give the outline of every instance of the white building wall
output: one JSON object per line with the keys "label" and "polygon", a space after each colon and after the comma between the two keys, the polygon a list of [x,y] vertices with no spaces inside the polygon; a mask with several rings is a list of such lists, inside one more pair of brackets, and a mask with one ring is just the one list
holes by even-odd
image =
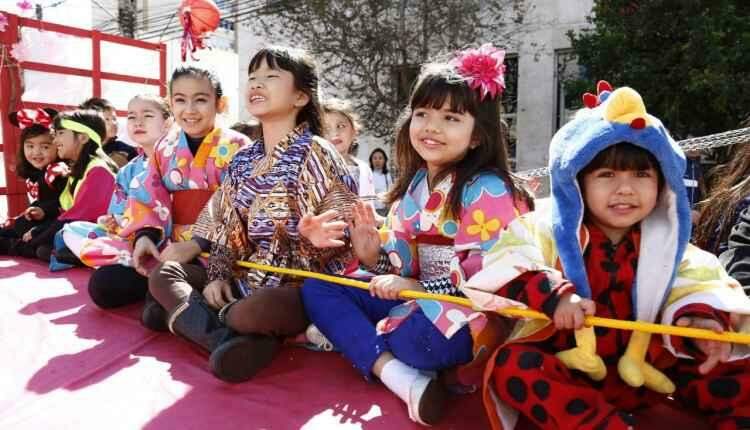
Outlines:
{"label": "white building wall", "polygon": [[546,166],[548,159],[548,145],[556,129],[557,96],[556,51],[572,47],[566,34],[570,30],[577,31],[587,26],[586,17],[590,13],[594,0],[533,0],[534,6],[526,20],[527,32],[523,35],[518,54],[519,64],[517,125],[518,142],[517,147],[517,170]]}

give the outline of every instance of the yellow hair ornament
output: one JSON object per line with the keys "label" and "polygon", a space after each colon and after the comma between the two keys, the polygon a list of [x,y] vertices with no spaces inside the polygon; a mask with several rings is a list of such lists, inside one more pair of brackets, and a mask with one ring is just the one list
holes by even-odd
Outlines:
{"label": "yellow hair ornament", "polygon": [[66,119],[61,119],[60,123],[62,127],[69,130],[87,135],[89,139],[95,142],[101,147],[102,145],[102,140],[99,134],[89,127],[81,123],[72,120]]}

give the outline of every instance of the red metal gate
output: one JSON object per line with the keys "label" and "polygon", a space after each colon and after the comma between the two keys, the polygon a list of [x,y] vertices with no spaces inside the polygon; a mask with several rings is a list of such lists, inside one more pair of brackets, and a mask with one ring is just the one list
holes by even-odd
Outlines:
{"label": "red metal gate", "polygon": [[[60,110],[75,108],[73,103],[54,103],[47,96],[46,101],[28,100],[22,97],[24,71],[43,72],[58,75],[80,77],[91,80],[91,94],[80,94],[80,101],[90,97],[103,97],[102,86],[103,82],[139,84],[158,87],[159,95],[166,96],[166,45],[140,41],[87,30],[20,17],[12,14],[2,13],[7,17],[9,25],[4,32],[0,32],[0,111],[0,127],[2,131],[0,146],[4,166],[6,187],[0,186],[0,209],[3,205],[2,199],[6,200],[9,216],[20,213],[27,205],[25,185],[15,174],[16,153],[18,146],[19,130],[8,123],[8,113],[21,108],[51,107]],[[91,68],[80,68],[40,61],[23,61],[17,64],[10,55],[11,46],[21,40],[23,28],[33,29],[91,40]],[[102,69],[102,42],[151,51],[155,51],[158,56],[158,73],[151,74],[159,78],[117,73]],[[126,111],[116,104],[118,116],[126,116]]]}

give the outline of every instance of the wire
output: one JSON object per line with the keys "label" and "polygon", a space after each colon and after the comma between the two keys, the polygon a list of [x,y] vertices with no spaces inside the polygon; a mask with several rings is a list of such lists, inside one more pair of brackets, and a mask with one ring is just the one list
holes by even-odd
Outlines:
{"label": "wire", "polygon": [[[172,4],[168,4],[166,5],[162,4],[158,6],[152,6],[147,9],[136,9],[135,12],[137,14],[141,14],[145,12],[155,16],[165,14],[174,10],[176,6]],[[110,28],[117,25],[117,18],[113,18],[101,22],[97,25],[97,29],[103,29]]]}
{"label": "wire", "polygon": [[91,0],[98,8],[102,10],[111,17],[115,20],[119,19],[116,17],[111,13],[96,0]]}
{"label": "wire", "polygon": [[[150,39],[158,36],[161,39],[174,33],[182,32],[181,26],[169,27],[177,11],[174,10],[155,17],[151,17],[136,24],[135,30],[139,39]],[[268,2],[265,0],[255,0],[257,1],[243,3],[236,11],[223,11],[220,19],[229,20],[237,19],[268,7]],[[116,27],[107,27],[101,26],[100,31],[106,32],[116,30]],[[159,27],[157,30],[153,27]],[[149,28],[149,30],[144,29]]]}
{"label": "wire", "polygon": [[[256,1],[255,4],[248,2],[244,4],[236,11],[224,11],[221,15],[221,19],[229,19],[263,8],[264,1]],[[145,27],[151,27],[158,23],[163,23],[168,18],[170,14],[168,14],[157,18],[144,21],[141,25],[141,30]],[[147,32],[154,32],[160,30],[150,30]]]}
{"label": "wire", "polygon": [[42,8],[44,9],[57,7],[65,3],[68,0],[60,0],[56,2],[48,5],[43,5]]}
{"label": "wire", "polygon": [[[150,35],[147,37],[153,37],[155,33],[162,31],[161,29],[152,29],[170,22],[176,10],[171,8],[169,10],[161,13],[151,14],[147,18],[136,23],[136,32],[143,31],[148,28],[147,33]],[[232,11],[235,5],[231,5],[227,8],[220,8],[221,16],[222,19],[228,19],[253,11],[261,9],[268,6],[267,0],[257,0],[253,2],[245,2],[238,6],[238,11]],[[100,31],[106,32],[116,29],[116,22],[108,22],[99,26]]]}
{"label": "wire", "polygon": [[162,32],[159,36],[158,42],[161,42],[165,33],[169,27],[169,25],[174,17],[178,14],[179,11],[175,11],[172,15],[169,22],[165,26]]}
{"label": "wire", "polygon": [[[694,138],[691,138],[675,142],[685,151],[700,150],[711,149],[750,141],[750,127]],[[517,175],[527,178],[548,176],[549,172],[547,167],[540,167],[514,173]]]}

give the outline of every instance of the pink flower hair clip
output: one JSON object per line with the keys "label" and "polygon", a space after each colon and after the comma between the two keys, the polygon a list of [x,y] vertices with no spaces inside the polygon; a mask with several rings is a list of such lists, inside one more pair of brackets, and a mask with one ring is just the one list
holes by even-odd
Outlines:
{"label": "pink flower hair clip", "polygon": [[483,45],[477,49],[467,49],[458,53],[458,54],[450,63],[467,82],[472,89],[478,89],[481,95],[480,100],[484,100],[488,94],[493,98],[502,94],[505,87],[504,73],[505,71],[504,59],[505,55],[505,50],[496,48],[489,43]]}

